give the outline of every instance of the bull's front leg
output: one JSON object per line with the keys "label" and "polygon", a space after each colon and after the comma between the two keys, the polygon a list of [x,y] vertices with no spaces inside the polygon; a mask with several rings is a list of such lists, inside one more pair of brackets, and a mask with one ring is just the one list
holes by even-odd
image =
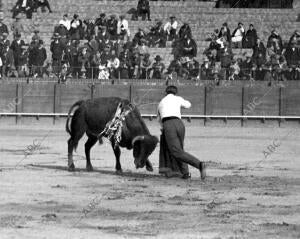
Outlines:
{"label": "bull's front leg", "polygon": [[152,172],[153,171],[153,167],[152,164],[149,160],[148,158],[146,161],[146,170]]}
{"label": "bull's front leg", "polygon": [[116,172],[117,174],[121,174],[122,172],[121,164],[120,163],[120,159],[121,151],[119,146],[114,147],[114,145],[112,142],[112,147],[115,155],[116,161],[116,167],[115,165]]}

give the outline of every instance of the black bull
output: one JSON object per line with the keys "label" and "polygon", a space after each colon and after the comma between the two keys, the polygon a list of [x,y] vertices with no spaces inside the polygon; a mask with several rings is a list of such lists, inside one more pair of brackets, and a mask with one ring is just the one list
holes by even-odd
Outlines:
{"label": "black bull", "polygon": [[[109,97],[107,98],[99,98],[91,100],[81,101],[76,102],[69,110],[68,117],[66,124],[66,130],[71,136],[68,142],[68,167],[69,171],[74,171],[75,167],[73,160],[73,151],[76,150],[78,143],[85,132],[88,137],[88,141],[85,143],[86,165],[87,171],[92,171],[93,169],[90,159],[90,150],[98,140],[102,144],[102,138],[97,137],[104,129],[106,125],[114,116],[120,101],[124,108],[129,106],[129,101],[115,97]],[[127,115],[123,123],[120,146],[112,147],[116,158],[116,168],[117,172],[121,172],[120,155],[121,154],[120,147],[128,148],[128,150],[133,149],[134,161],[136,168],[142,168],[145,166],[148,171],[153,171],[152,165],[148,159],[149,155],[153,152],[158,142],[157,137],[151,135],[137,108],[133,107],[131,111]],[[111,140],[112,145],[116,144],[113,137]],[[72,119],[70,125],[71,113],[74,111]]]}

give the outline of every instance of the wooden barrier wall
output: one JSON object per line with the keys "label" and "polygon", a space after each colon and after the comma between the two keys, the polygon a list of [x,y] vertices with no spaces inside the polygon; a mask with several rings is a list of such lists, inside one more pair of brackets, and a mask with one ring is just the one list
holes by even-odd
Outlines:
{"label": "wooden barrier wall", "polygon": [[[2,83],[0,86],[0,105],[2,113],[67,113],[71,105],[79,100],[100,97],[116,96],[128,99],[139,107],[142,114],[156,114],[157,104],[164,95],[165,86],[148,84],[141,85],[127,84],[112,85],[106,84],[67,84],[45,83]],[[183,114],[188,115],[211,115],[240,116],[244,115],[287,116],[300,116],[300,84],[297,82],[290,82],[283,87],[277,86],[269,86],[264,82],[255,83],[255,85],[247,85],[242,82],[234,82],[229,85],[223,86],[205,85],[182,85],[178,86],[180,95],[192,102],[192,108],[187,110],[183,110]]]}

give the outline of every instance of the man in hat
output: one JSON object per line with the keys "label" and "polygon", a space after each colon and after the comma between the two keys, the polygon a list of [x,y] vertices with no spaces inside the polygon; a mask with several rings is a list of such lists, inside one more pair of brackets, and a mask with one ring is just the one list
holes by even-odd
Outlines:
{"label": "man in hat", "polygon": [[61,21],[60,21],[58,26],[55,26],[54,30],[54,34],[57,33],[61,38],[60,37],[61,42],[66,43],[67,41],[68,36],[69,38],[69,32],[62,19]]}
{"label": "man in hat", "polygon": [[177,23],[176,18],[175,16],[171,16],[169,21],[164,25],[164,30],[167,36],[167,40],[169,41],[173,41],[176,37],[176,33],[178,25],[178,21]]}
{"label": "man in hat", "polygon": [[197,56],[197,47],[196,42],[192,38],[190,34],[186,34],[182,40],[181,41],[180,45],[181,53],[180,51],[180,56],[184,57],[188,57],[192,58]]}
{"label": "man in hat", "polygon": [[42,77],[44,72],[43,70],[44,68],[44,62],[46,61],[47,57],[46,49],[44,48],[44,44],[42,40],[39,40],[37,46],[33,48],[32,53],[32,58],[33,56],[32,63],[32,72],[35,78],[36,77]]}
{"label": "man in hat", "polygon": [[106,15],[105,13],[102,13],[98,16],[100,17],[96,19],[95,22],[95,26],[99,27],[102,26],[106,26],[107,22]]}
{"label": "man in hat", "polygon": [[64,47],[63,43],[61,43],[59,34],[58,33],[54,33],[53,40],[50,45],[50,50],[52,54],[52,65],[54,74],[58,74],[60,71],[61,63],[64,50],[65,47]]}
{"label": "man in hat", "polygon": [[22,51],[22,47],[23,45],[24,47],[25,43],[21,38],[21,34],[18,33],[16,36],[16,38],[12,41],[11,48],[13,50],[14,56],[14,61],[16,69],[18,69],[19,63],[19,59],[21,55],[23,50]]}
{"label": "man in hat", "polygon": [[16,35],[19,34],[23,33],[24,31],[24,27],[20,20],[20,16],[17,16],[15,21],[12,24],[11,29],[13,33],[13,37],[16,38]]}
{"label": "man in hat", "polygon": [[150,72],[150,78],[153,79],[163,79],[163,71],[164,73],[165,66],[161,61],[162,59],[160,55],[158,55],[153,59],[155,60],[152,65]]}
{"label": "man in hat", "polygon": [[252,49],[255,44],[258,36],[257,37],[257,33],[256,29],[255,29],[253,24],[251,24],[250,23],[249,28],[246,33],[245,37],[243,41],[243,48],[248,48]]}
{"label": "man in hat", "polygon": [[275,28],[274,30],[272,30],[271,34],[268,39],[267,46],[267,48],[271,48],[269,47],[273,46],[276,54],[280,54],[281,55],[283,49],[283,45],[281,36],[279,34]]}
{"label": "man in hat", "polygon": [[3,17],[1,14],[0,19],[0,35],[2,35],[4,33],[10,34],[9,33],[7,25],[3,23]]}
{"label": "man in hat", "polygon": [[150,7],[149,0],[140,0],[138,1],[137,10],[138,16],[142,16],[142,18],[143,22],[146,18],[146,15],[149,22],[150,20],[151,22],[150,13]]}
{"label": "man in hat", "polygon": [[160,102],[158,106],[158,117],[161,127],[162,133],[160,143],[160,158],[159,171],[167,176],[168,176],[172,173],[177,172],[182,178],[186,179],[190,177],[188,168],[187,164],[188,164],[198,169],[201,175],[201,179],[204,180],[206,176],[205,163],[200,161],[192,155],[184,151],[185,127],[181,119],[181,107],[186,108],[191,108],[191,103],[183,98],[177,95],[178,91],[177,87],[171,85],[166,88],[166,95]]}
{"label": "man in hat", "polygon": [[39,30],[35,29],[37,30],[34,30],[34,35],[32,37],[32,42],[34,42],[38,43],[39,41],[40,39],[41,41],[41,38],[39,34]]}
{"label": "man in hat", "polygon": [[32,18],[33,6],[33,1],[31,0],[18,0],[12,10],[13,14],[12,18],[16,18],[16,17],[19,13],[24,12],[26,15],[27,19],[31,19]]}

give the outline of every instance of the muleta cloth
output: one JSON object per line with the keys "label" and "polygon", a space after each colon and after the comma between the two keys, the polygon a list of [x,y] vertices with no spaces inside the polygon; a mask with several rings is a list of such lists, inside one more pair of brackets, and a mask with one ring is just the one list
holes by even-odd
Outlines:
{"label": "muleta cloth", "polygon": [[[118,105],[117,109],[114,116],[112,120],[107,123],[104,130],[97,136],[98,138],[105,137],[112,142],[111,139],[114,139],[114,143],[113,147],[116,148],[119,144],[121,142],[122,136],[122,132],[123,124],[125,120],[125,117],[133,110],[135,106],[131,104],[131,103],[127,105],[123,107],[121,101]],[[128,105],[128,109],[124,109],[127,107]]]}

